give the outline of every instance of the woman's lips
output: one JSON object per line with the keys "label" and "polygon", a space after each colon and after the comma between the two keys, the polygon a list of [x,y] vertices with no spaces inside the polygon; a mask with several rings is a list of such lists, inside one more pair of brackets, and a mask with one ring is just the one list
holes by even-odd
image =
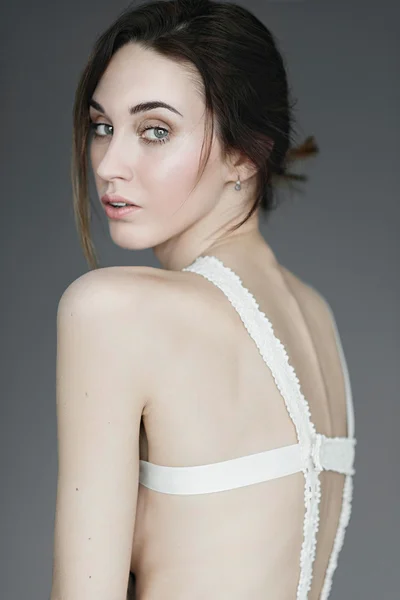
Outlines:
{"label": "woman's lips", "polygon": [[104,194],[106,195],[102,196],[101,201],[104,205],[109,205],[110,202],[121,202],[129,204],[129,205],[139,207],[130,200],[122,196],[115,194]]}
{"label": "woman's lips", "polygon": [[113,206],[109,203],[104,204],[105,211],[108,217],[112,219],[121,219],[126,215],[141,210],[141,207],[134,205],[130,205],[123,207],[118,208]]}

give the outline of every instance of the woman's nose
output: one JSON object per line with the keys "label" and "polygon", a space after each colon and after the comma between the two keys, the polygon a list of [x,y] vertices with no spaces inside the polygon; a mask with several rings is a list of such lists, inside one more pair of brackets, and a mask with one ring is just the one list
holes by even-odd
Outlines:
{"label": "woman's nose", "polygon": [[130,153],[126,143],[125,145],[122,140],[118,141],[114,138],[109,145],[98,166],[96,172],[99,177],[105,180],[110,180],[116,178],[130,179],[132,175],[132,170],[130,162]]}

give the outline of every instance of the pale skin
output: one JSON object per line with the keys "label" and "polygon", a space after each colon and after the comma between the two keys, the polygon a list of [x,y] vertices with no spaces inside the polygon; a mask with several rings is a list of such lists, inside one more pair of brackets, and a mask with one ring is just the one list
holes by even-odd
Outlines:
{"label": "pale skin", "polygon": [[[138,485],[139,458],[167,466],[198,465],[217,462],[296,442],[295,431],[271,374],[227,298],[205,278],[180,270],[201,255],[214,255],[234,270],[268,315],[299,376],[317,428],[327,435],[346,435],[344,385],[329,315],[323,297],[280,264],[259,230],[257,212],[239,231],[225,233],[246,214],[254,194],[254,171],[251,164],[239,154],[225,161],[215,138],[208,165],[197,188],[189,194],[196,180],[203,138],[204,104],[189,74],[181,65],[130,43],[114,56],[92,97],[104,110],[90,108],[90,117],[103,137],[92,140],[90,157],[99,199],[105,192],[123,195],[143,208],[119,221],[109,221],[110,235],[116,245],[132,250],[152,248],[162,267],[111,267],[89,272],[70,284],[60,300],[57,318],[57,404],[59,457],[53,574],[51,600],[125,600],[130,569],[136,573],[138,600],[254,599],[292,600],[295,596],[302,532],[303,474],[223,493],[189,497],[160,494]],[[320,528],[321,539],[310,600],[317,599],[334,535],[344,477],[336,473],[322,474],[322,481],[331,494],[321,504],[321,514],[330,516]],[[157,99],[174,107],[181,116],[163,107],[129,116],[128,107]],[[144,143],[167,135],[160,127],[169,131],[169,142]],[[243,184],[240,193],[233,189],[238,176]]]}

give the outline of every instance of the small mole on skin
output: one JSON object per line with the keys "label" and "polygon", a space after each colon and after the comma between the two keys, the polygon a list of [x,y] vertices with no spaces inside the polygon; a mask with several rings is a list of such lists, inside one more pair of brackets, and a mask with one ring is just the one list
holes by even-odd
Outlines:
{"label": "small mole on skin", "polygon": [[76,488],[76,491],[78,491],[78,488]]}

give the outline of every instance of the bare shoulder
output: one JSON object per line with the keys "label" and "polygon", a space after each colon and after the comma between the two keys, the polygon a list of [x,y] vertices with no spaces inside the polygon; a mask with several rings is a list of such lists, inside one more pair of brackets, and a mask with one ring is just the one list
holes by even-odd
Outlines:
{"label": "bare shoulder", "polygon": [[147,281],[151,280],[151,272],[157,270],[147,267],[106,267],[93,270],[85,273],[73,281],[64,291],[60,300],[60,305],[73,303],[75,306],[88,304],[93,308],[99,306],[104,306],[109,302],[118,299],[123,300],[141,293],[144,288]]}
{"label": "bare shoulder", "polygon": [[82,315],[94,317],[98,313],[99,317],[112,316],[115,320],[125,324],[125,331],[135,331],[137,336],[143,335],[146,340],[153,339],[153,353],[155,347],[154,340],[157,339],[157,347],[161,348],[165,341],[171,350],[171,341],[178,339],[189,326],[198,323],[199,311],[207,305],[196,292],[200,277],[192,279],[190,274],[179,271],[172,271],[144,266],[116,266],[97,269],[87,272],[72,282],[63,293],[59,303],[59,311],[65,310],[78,312]]}
{"label": "bare shoulder", "polygon": [[103,368],[129,375],[144,406],[144,414],[151,410],[153,400],[158,397],[160,388],[167,379],[176,362],[176,358],[191,338],[189,328],[191,313],[188,300],[192,294],[185,294],[184,274],[148,267],[108,267],[87,272],[75,280],[66,288],[59,302],[57,313],[57,337],[60,348],[60,357],[74,354],[76,347],[85,348],[85,355],[90,357],[91,364],[107,365]]}

